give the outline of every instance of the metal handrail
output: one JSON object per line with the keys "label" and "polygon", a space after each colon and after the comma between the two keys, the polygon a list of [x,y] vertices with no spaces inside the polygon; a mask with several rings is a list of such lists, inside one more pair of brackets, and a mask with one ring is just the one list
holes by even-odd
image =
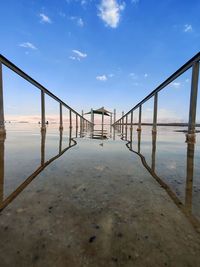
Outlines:
{"label": "metal handrail", "polygon": [[[0,64],[2,64],[7,67],[20,76],[36,87],[41,90],[42,94],[42,102],[44,102],[44,94],[46,94],[48,95],[59,103],[62,110],[62,106],[66,107],[68,109],[76,115],[78,116],[84,121],[90,124],[91,124],[91,122],[83,117],[83,116],[76,111],[59,98],[42,85],[27,74],[14,64],[2,55],[0,53]],[[2,73],[0,79],[1,86],[0,87],[1,91],[3,90],[2,87]],[[2,98],[2,103],[1,108],[3,108],[3,100]],[[61,109],[60,112],[62,116],[62,111]],[[0,92],[1,94],[2,96],[2,92]],[[1,72],[2,70],[2,69],[0,70]],[[44,103],[41,104],[44,105]],[[2,121],[1,118],[0,121]],[[62,120],[61,121],[62,123]]]}
{"label": "metal handrail", "polygon": [[[133,111],[139,108],[139,125],[141,128],[141,109],[142,105],[150,99],[150,98],[155,97],[154,102],[154,129],[156,132],[157,116],[157,101],[158,93],[162,90],[186,71],[192,67],[193,69],[192,78],[191,95],[190,100],[190,104],[189,127],[188,132],[192,134],[195,132],[195,124],[196,108],[197,94],[198,86],[199,66],[200,56],[200,52],[199,52],[182,66],[169,77],[162,83],[157,87],[148,95],[138,103],[130,110],[125,114],[124,114],[112,125],[115,126],[120,124],[124,125],[124,118],[125,118],[130,114],[132,115]],[[131,125],[132,123],[133,117],[132,119],[131,117]],[[142,129],[137,129],[140,130]]]}

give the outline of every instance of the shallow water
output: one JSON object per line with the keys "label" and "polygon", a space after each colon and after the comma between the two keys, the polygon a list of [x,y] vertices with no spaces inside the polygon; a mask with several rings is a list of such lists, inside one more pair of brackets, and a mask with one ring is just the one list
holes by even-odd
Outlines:
{"label": "shallow water", "polygon": [[[153,174],[156,174],[163,182],[167,184],[176,195],[178,199],[188,210],[192,214],[200,221],[200,133],[196,135],[196,144],[189,144],[185,142],[186,140],[185,134],[181,131],[187,129],[183,127],[158,127],[158,131],[156,136],[151,134],[151,127],[144,126],[141,133],[133,132],[131,147],[134,151],[138,152],[145,157],[146,162]],[[130,134],[128,135],[127,140],[131,140]]]}
{"label": "shallow water", "polygon": [[[145,157],[145,161],[152,171],[168,185],[178,198],[183,205],[188,205],[191,213],[200,220],[200,134],[197,133],[196,144],[187,144],[185,141],[185,134],[177,131],[184,129],[181,127],[158,127],[158,132],[156,137],[152,136],[150,126],[144,126],[141,133],[138,133],[135,128],[131,137],[130,127],[127,130],[127,136],[124,136],[124,141],[129,140],[133,141],[129,144],[129,148]],[[58,124],[48,126],[46,134],[42,135],[38,124],[24,124],[16,123],[7,125],[7,135],[5,140],[2,140],[0,144],[1,156],[0,168],[1,172],[1,199],[5,200],[13,191],[43,164],[54,157],[59,155],[61,151],[74,145],[74,140],[79,141],[81,133],[72,128],[71,138],[75,138],[70,141],[69,134],[69,125],[65,125],[63,132],[58,131]],[[103,145],[109,140],[96,140],[99,146],[93,148],[95,153],[99,153],[99,150],[106,151],[107,146]],[[109,132],[110,128],[105,129],[110,140],[120,140],[120,133],[112,129],[112,133]],[[85,149],[87,153],[87,146],[90,146],[90,133],[87,133],[85,139]],[[117,142],[113,145],[117,146]],[[112,156],[112,148],[110,152]]]}
{"label": "shallow water", "polygon": [[[0,259],[5,266],[81,266],[145,266],[196,266],[200,259],[197,252],[200,248],[199,238],[200,224],[200,216],[199,212],[200,204],[200,156],[199,134],[195,145],[185,143],[185,134],[176,132],[177,128],[165,127],[159,127],[157,136],[152,136],[150,127],[144,127],[140,135],[135,128],[131,139],[129,128],[126,136],[122,142],[120,133],[112,129],[112,134],[108,132],[108,139],[90,139],[90,132],[82,134],[74,129],[69,133],[69,125],[65,125],[64,132],[59,132],[57,124],[48,126],[46,133],[41,134],[39,126],[35,124],[9,124],[7,128],[7,134],[6,139],[0,141],[0,158],[1,202],[0,225],[1,245]],[[9,240],[14,240],[13,246]]]}

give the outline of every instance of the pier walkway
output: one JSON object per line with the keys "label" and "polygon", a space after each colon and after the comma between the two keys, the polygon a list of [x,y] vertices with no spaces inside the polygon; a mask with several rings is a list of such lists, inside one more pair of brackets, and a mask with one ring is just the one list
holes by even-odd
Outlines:
{"label": "pier walkway", "polygon": [[[86,137],[75,139],[77,143],[43,170],[0,214],[0,261],[2,267],[13,266],[17,267],[46,266],[70,267],[95,266],[160,266],[182,267],[187,266],[198,266],[200,259],[200,238],[195,228],[162,187],[149,173],[142,164],[140,157],[128,150],[125,144],[116,133],[115,140],[93,140]],[[51,142],[55,142],[55,133],[50,135]],[[11,139],[10,135],[7,142],[8,147]],[[58,135],[56,141],[59,141]]]}

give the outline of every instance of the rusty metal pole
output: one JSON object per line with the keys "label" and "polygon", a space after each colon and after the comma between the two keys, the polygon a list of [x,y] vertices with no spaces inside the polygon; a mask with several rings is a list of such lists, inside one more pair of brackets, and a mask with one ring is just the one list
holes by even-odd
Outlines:
{"label": "rusty metal pole", "polygon": [[45,94],[43,90],[41,90],[41,131],[46,131],[45,114]]}
{"label": "rusty metal pole", "polygon": [[139,108],[139,118],[137,131],[141,131],[142,129],[141,130],[141,125],[142,111],[142,105],[140,105]]}
{"label": "rusty metal pole", "polygon": [[189,142],[195,142],[195,136],[196,118],[197,99],[198,92],[198,88],[199,70],[199,62],[195,62],[193,65],[192,70],[192,74],[191,89],[190,100],[189,119],[188,128],[188,132],[186,135],[186,141]]}
{"label": "rusty metal pole", "polygon": [[63,128],[63,116],[62,107],[62,103],[60,103],[60,125],[59,130],[61,130],[62,132]]}
{"label": "rusty metal pole", "polygon": [[3,94],[3,75],[2,68],[2,64],[0,61],[0,136],[2,136],[6,135],[5,125],[4,112]]}
{"label": "rusty metal pole", "polygon": [[158,93],[155,93],[154,98],[154,109],[153,120],[153,124],[152,133],[155,134],[157,133],[157,114],[158,100]]}

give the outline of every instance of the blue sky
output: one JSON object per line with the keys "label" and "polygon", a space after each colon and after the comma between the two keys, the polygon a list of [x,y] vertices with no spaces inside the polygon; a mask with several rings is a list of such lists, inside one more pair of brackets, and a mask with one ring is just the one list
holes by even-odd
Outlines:
{"label": "blue sky", "polygon": [[[0,53],[5,56],[75,109],[87,111],[92,107],[97,108],[104,106],[108,109],[116,108],[118,112],[127,111],[183,64],[199,51],[200,37],[200,22],[199,18],[200,6],[200,0],[166,0],[162,1],[154,0],[128,0],[124,1],[114,0],[28,0],[1,0],[0,17],[0,32],[1,36]],[[36,114],[37,92],[12,75],[5,69],[4,80],[5,108],[6,114],[27,114],[32,115]],[[181,119],[186,119],[188,112],[188,103],[190,84],[190,71],[174,82],[160,98],[160,117],[167,119],[178,114]],[[144,115],[151,114],[152,106],[151,102],[145,106]],[[48,112],[55,112],[53,103]]]}

